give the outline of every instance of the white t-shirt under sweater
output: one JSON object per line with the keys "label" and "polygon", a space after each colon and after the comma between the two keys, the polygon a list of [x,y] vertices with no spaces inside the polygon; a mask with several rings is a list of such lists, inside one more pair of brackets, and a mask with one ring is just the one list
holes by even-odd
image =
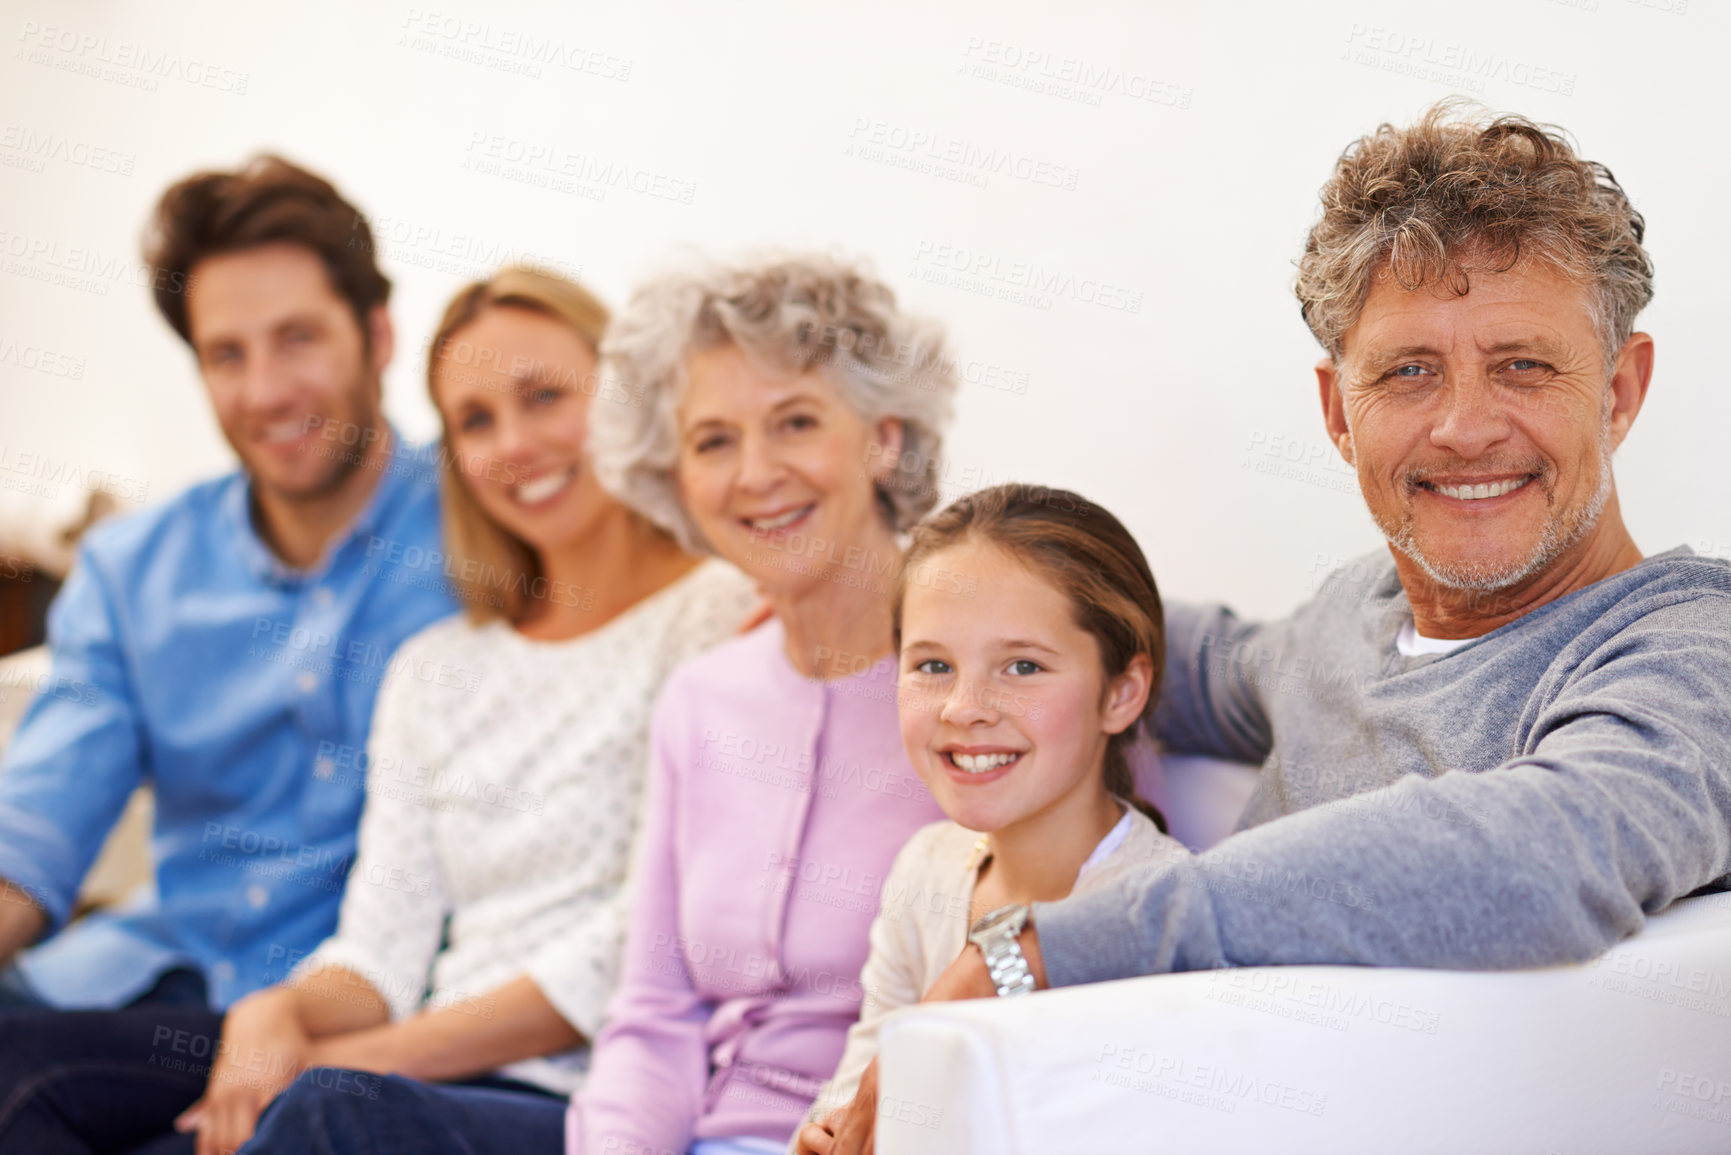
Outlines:
{"label": "white t-shirt under sweater", "polygon": [[[392,1020],[480,997],[526,973],[574,1028],[593,1040],[615,985],[625,922],[622,889],[640,812],[651,706],[664,679],[682,661],[735,634],[758,599],[750,582],[731,566],[713,558],[594,631],[566,641],[536,641],[497,621],[476,627],[460,614],[432,625],[403,643],[379,692],[367,753],[366,804],[336,932],[296,969],[306,976],[332,964],[363,974],[388,1002]],[[497,1073],[566,1094],[580,1087],[588,1062],[588,1048],[503,1066]]]}
{"label": "white t-shirt under sweater", "polygon": [[1433,654],[1449,653],[1475,639],[1470,638],[1456,639],[1438,639],[1418,634],[1414,623],[1409,619],[1402,626],[1396,637],[1397,650],[1402,656],[1411,657]]}

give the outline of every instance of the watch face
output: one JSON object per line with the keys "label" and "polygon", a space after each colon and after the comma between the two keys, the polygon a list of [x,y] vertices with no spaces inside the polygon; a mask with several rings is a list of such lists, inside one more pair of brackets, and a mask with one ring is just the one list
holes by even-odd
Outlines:
{"label": "watch face", "polygon": [[982,916],[970,930],[970,937],[986,934],[1010,923],[1014,920],[1017,924],[1015,929],[1019,932],[1021,925],[1026,921],[1027,907],[1017,904],[1013,904],[996,909]]}

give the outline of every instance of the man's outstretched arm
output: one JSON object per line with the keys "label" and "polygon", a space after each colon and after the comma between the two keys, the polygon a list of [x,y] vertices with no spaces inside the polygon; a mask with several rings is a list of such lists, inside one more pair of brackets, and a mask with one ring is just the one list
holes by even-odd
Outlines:
{"label": "man's outstretched arm", "polygon": [[1731,628],[1667,628],[1655,621],[1620,637],[1614,655],[1576,676],[1534,722],[1527,751],[1490,771],[1407,779],[1333,805],[1295,813],[1238,834],[1200,856],[1147,866],[1115,887],[1035,907],[1034,922],[1052,986],[1231,965],[1355,964],[1482,969],[1518,968],[1590,959],[1641,927],[1645,916],[1731,871]]}

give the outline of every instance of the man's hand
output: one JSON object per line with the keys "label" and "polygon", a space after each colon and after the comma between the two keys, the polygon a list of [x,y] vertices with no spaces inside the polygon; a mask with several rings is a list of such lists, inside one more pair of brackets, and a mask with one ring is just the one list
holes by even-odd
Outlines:
{"label": "man's hand", "polygon": [[197,1130],[197,1155],[228,1155],[251,1138],[263,1109],[308,1066],[313,1047],[282,988],[271,988],[243,998],[228,1012],[204,1096],[176,1118],[175,1128],[182,1132]]}
{"label": "man's hand", "polygon": [[[922,998],[922,1002],[950,1001],[995,996],[997,992],[979,948],[970,944],[933,984]],[[1023,929],[1017,939],[1038,989],[1047,989],[1048,984],[1037,934],[1031,923]]]}

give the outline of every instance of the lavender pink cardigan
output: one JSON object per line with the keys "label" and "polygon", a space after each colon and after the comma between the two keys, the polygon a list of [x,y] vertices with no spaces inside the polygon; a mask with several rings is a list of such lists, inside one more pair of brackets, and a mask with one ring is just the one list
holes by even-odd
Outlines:
{"label": "lavender pink cardigan", "polygon": [[893,658],[849,679],[821,683],[803,678],[788,664],[780,624],[773,622],[690,661],[665,682],[652,719],[649,781],[634,880],[635,892],[619,986],[593,1050],[590,1076],[567,1116],[567,1155],[682,1155],[696,1139],[752,1136],[785,1142],[836,1065],[863,998],[859,978],[882,883],[898,851],[915,830],[944,816],[906,760],[897,723]]}

